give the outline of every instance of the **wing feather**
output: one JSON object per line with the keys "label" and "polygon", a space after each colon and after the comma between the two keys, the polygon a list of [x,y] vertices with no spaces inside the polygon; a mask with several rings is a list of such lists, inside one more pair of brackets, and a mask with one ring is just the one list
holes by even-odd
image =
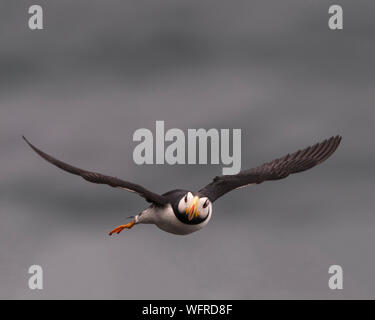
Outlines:
{"label": "wing feather", "polygon": [[199,191],[199,194],[206,196],[213,202],[218,198],[230,191],[254,184],[258,184],[266,181],[283,179],[291,174],[301,172],[309,169],[319,164],[327,159],[335,152],[341,141],[341,136],[335,136],[314,145],[298,151],[292,154],[288,154],[282,157],[261,165],[255,168],[243,171],[235,175],[227,175],[215,177],[213,181]]}
{"label": "wing feather", "polygon": [[105,184],[115,188],[120,188],[128,191],[137,193],[137,194],[146,199],[146,201],[151,202],[158,205],[165,205],[169,202],[166,198],[161,195],[154,193],[139,185],[134,183],[122,180],[118,178],[84,170],[70,165],[55,158],[45,153],[33,145],[24,137],[23,138],[27,144],[39,155],[47,161],[61,169],[72,174],[80,176],[87,181],[98,184]]}

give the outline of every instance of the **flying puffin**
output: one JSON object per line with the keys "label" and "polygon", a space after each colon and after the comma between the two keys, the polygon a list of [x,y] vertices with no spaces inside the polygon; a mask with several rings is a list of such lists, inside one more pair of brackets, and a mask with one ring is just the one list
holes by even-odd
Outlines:
{"label": "flying puffin", "polygon": [[130,229],[137,224],[154,224],[162,230],[179,235],[186,235],[203,228],[209,221],[212,215],[212,203],[220,197],[229,192],[250,185],[259,184],[265,181],[279,180],[285,178],[291,174],[307,170],[323,162],[333,154],[341,142],[341,136],[335,136],[307,148],[263,164],[255,168],[242,171],[235,175],[224,175],[215,177],[212,182],[196,192],[179,189],[170,191],[161,195],[150,191],[139,185],[113,177],[94,172],[84,170],[67,164],[43,152],[30,143],[24,136],[23,138],[32,149],[43,158],[52,164],[65,171],[77,175],[90,182],[100,184],[104,184],[136,193],[152,204],[137,215],[129,217],[133,219],[129,223],[119,226],[108,234],[120,233],[123,229]]}

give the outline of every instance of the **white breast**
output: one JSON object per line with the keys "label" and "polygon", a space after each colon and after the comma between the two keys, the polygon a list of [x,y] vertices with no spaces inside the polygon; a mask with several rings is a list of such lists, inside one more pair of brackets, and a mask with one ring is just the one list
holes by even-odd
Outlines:
{"label": "white breast", "polygon": [[206,220],[199,224],[194,225],[190,225],[183,223],[179,220],[178,220],[173,211],[171,205],[164,208],[154,207],[150,207],[143,211],[140,215],[136,216],[136,223],[154,224],[162,230],[171,233],[179,235],[184,235],[192,233],[199,230],[205,226],[209,221],[211,217],[212,212],[210,212]]}

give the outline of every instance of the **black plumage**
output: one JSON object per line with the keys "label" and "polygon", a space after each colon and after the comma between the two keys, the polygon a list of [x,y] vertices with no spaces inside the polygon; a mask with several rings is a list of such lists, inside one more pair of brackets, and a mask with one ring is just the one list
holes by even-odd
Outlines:
{"label": "black plumage", "polygon": [[213,181],[198,192],[199,196],[206,196],[213,202],[228,192],[248,185],[261,183],[265,181],[273,180],[277,180],[285,178],[291,174],[307,170],[319,164],[332,155],[339,145],[341,140],[341,136],[335,136],[321,142],[292,154],[288,154],[282,157],[261,165],[252,169],[242,171],[235,175],[216,176]]}
{"label": "black plumage", "polygon": [[90,182],[100,184],[105,184],[115,188],[119,188],[124,189],[128,191],[137,193],[137,194],[146,199],[146,201],[151,202],[157,205],[165,205],[168,203],[168,199],[158,194],[152,192],[137,184],[122,180],[118,178],[109,176],[94,172],[87,171],[70,165],[59,160],[45,153],[37,148],[33,145],[24,137],[23,138],[34,151],[47,161],[63,170],[76,175],[80,176],[84,179]]}

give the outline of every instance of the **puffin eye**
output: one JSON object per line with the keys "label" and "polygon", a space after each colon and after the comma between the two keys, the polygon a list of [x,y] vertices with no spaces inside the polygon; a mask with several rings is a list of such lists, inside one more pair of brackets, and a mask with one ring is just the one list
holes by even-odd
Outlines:
{"label": "puffin eye", "polygon": [[184,199],[185,203],[187,203],[188,195],[186,194]]}
{"label": "puffin eye", "polygon": [[206,208],[208,206],[209,202],[208,198],[203,205],[203,208]]}

